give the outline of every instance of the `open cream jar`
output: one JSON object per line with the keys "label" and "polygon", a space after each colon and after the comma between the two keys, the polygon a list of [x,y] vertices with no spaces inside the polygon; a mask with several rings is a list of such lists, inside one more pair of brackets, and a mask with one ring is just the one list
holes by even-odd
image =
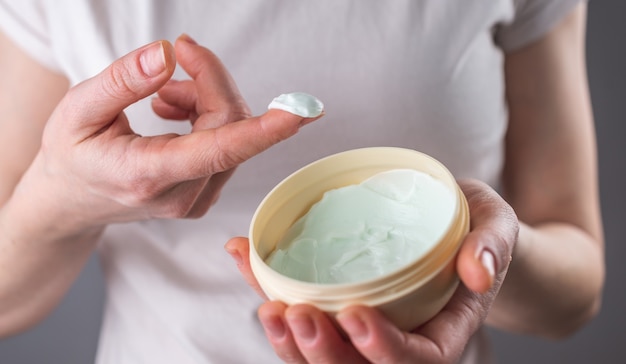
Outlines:
{"label": "open cream jar", "polygon": [[[431,157],[413,150],[389,147],[375,147],[347,151],[321,159],[297,171],[278,184],[262,201],[253,217],[250,228],[250,262],[252,270],[261,287],[269,298],[282,301],[288,304],[309,303],[332,315],[348,305],[361,304],[376,307],[402,330],[411,330],[433,317],[447,303],[458,284],[458,279],[455,270],[455,255],[469,229],[469,214],[466,200],[450,172],[440,163]],[[271,268],[266,261],[290,227],[330,190],[357,184],[379,173],[399,169],[411,169],[431,176],[448,188],[455,197],[447,201],[453,211],[449,222],[443,222],[444,230],[438,239],[430,244],[428,249],[410,261],[388,272],[364,280],[347,283],[313,283],[288,277]]]}

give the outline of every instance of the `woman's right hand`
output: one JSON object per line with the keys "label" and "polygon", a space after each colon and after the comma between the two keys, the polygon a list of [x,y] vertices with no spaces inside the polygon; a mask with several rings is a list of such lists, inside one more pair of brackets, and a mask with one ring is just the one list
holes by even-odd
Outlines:
{"label": "woman's right hand", "polygon": [[[104,226],[109,223],[156,218],[196,217],[204,214],[217,197],[222,186],[237,165],[297,132],[300,126],[311,120],[279,110],[270,110],[259,117],[251,117],[248,108],[227,71],[215,55],[186,36],[181,36],[173,47],[166,41],[155,42],[122,57],[98,75],[72,88],[55,109],[44,130],[41,149],[15,191],[11,202],[30,201],[31,211],[23,211],[23,218],[37,218],[37,225],[59,234],[76,233]],[[192,133],[185,135],[168,134],[144,138],[134,133],[123,111],[126,107],[160,90],[152,106],[159,115],[172,119],[188,118],[192,123]],[[193,80],[168,83],[176,64],[176,59]]]}
{"label": "woman's right hand", "polygon": [[[205,213],[236,166],[244,161],[297,132],[300,126],[311,120],[274,109],[251,119],[247,106],[229,75],[217,57],[185,36],[177,40],[175,47],[164,41],[149,44],[117,60],[102,72],[70,89],[60,100],[45,123],[40,148],[37,142],[44,120],[29,120],[32,115],[44,116],[44,112],[30,112],[19,106],[29,104],[29,92],[34,93],[32,107],[37,108],[37,101],[47,101],[46,92],[29,79],[22,89],[18,77],[31,77],[26,69],[37,68],[45,77],[40,86],[58,85],[60,77],[39,65],[2,38],[0,44],[15,53],[16,61],[2,63],[14,69],[2,69],[3,75],[10,74],[12,83],[3,84],[3,95],[10,95],[1,106],[7,121],[3,126],[13,138],[4,138],[3,151],[15,153],[15,164],[3,157],[0,172],[0,271],[7,273],[0,275],[0,337],[11,335],[37,323],[51,311],[65,294],[93,251],[97,238],[107,224],[154,218],[196,217]],[[143,137],[134,133],[123,111],[128,106],[158,91],[160,95],[153,102],[153,109],[160,116],[169,119],[188,119],[192,124],[192,132],[181,136],[173,134]],[[189,81],[169,82],[177,62],[192,77]],[[8,122],[19,122],[12,130]],[[27,61],[24,67],[17,62],[21,59]]]}

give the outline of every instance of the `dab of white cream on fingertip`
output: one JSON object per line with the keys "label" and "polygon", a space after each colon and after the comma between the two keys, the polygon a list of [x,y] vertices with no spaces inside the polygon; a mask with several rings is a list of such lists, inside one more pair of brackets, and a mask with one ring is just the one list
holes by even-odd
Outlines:
{"label": "dab of white cream on fingertip", "polygon": [[301,92],[292,92],[294,93],[282,94],[272,100],[272,102],[268,105],[268,109],[277,109],[281,110],[306,118],[311,118],[320,116],[324,109],[323,103],[315,97],[309,94]]}

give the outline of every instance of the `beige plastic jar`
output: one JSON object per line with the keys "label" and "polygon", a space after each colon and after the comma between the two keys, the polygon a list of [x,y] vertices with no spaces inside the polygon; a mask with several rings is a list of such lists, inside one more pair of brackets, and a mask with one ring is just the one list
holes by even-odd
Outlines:
{"label": "beige plastic jar", "polygon": [[[250,245],[250,262],[252,270],[261,288],[270,299],[283,301],[288,304],[309,303],[332,315],[352,304],[362,304],[375,307],[402,330],[410,330],[424,323],[440,311],[450,298],[459,282],[455,269],[455,256],[465,235],[469,229],[469,213],[466,199],[450,172],[440,162],[425,154],[409,149],[389,147],[374,147],[346,151],[318,160],[293,173],[272,189],[259,205],[252,219],[249,233]],[[290,226],[329,190],[358,183],[378,173],[389,170],[409,168],[429,174],[442,182],[456,194],[456,212],[445,234],[430,250],[407,265],[387,274],[369,280],[346,284],[320,284],[301,281],[282,275],[266,264],[265,260]]]}

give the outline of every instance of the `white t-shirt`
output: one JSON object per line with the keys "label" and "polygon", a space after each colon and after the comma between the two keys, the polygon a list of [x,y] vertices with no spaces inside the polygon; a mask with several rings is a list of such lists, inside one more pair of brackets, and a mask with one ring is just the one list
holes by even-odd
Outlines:
{"label": "white t-shirt", "polygon": [[[224,243],[233,236],[246,235],[253,211],[266,193],[285,176],[313,160],[339,151],[366,146],[401,146],[428,153],[445,164],[457,178],[475,177],[497,187],[502,166],[507,117],[502,67],[504,54],[535,41],[555,25],[580,0],[547,0],[459,1],[443,0],[351,1],[319,0],[308,2],[269,0],[226,1],[192,0],[109,0],[105,1],[69,0],[0,0],[0,28],[43,65],[67,75],[73,85],[95,74],[127,52],[158,39],[173,40],[183,32],[214,51],[231,72],[254,114],[262,114],[273,96],[299,90],[313,94],[326,104],[326,117],[302,129],[297,135],[244,163],[227,184],[218,203],[203,218],[195,220],[158,220],[109,226],[99,245],[108,292],[97,363],[269,363],[278,361],[256,320],[256,309],[261,301],[243,281],[230,257],[223,250]],[[187,125],[157,119],[145,100],[127,109],[131,124],[140,135],[188,131]],[[484,340],[473,339],[468,346],[464,363],[487,363],[491,360]],[[186,77],[178,68],[177,78]]]}

